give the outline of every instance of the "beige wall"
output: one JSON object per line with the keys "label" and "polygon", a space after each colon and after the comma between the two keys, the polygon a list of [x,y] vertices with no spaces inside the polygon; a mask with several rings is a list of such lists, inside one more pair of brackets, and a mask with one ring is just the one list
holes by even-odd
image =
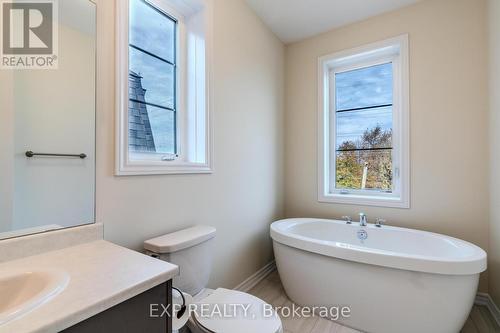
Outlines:
{"label": "beige wall", "polygon": [[496,304],[500,306],[500,175],[497,174],[500,169],[500,0],[489,0],[490,41],[490,142],[491,163],[490,170],[491,177],[490,190],[490,209],[491,213],[489,264],[489,291]]}
{"label": "beige wall", "polygon": [[[382,217],[388,219],[388,224],[438,232],[462,238],[487,249],[488,245],[488,115],[488,97],[486,0],[427,0],[412,6],[357,23],[287,46],[286,63],[286,113],[285,204],[287,217],[321,217],[332,218],[366,212],[371,219]],[[323,55],[396,36],[405,33],[409,33],[410,45],[411,162],[411,209],[395,209],[319,203],[317,197],[317,58]],[[481,282],[481,290],[487,290],[487,279],[484,275]]]}
{"label": "beige wall", "polygon": [[99,65],[100,80],[97,125],[97,220],[104,223],[105,239],[135,249],[141,249],[143,240],[196,224],[214,225],[218,230],[215,266],[212,275],[211,286],[233,287],[272,260],[272,253],[269,231],[270,222],[283,216],[283,168],[284,46],[261,22],[241,0],[214,0],[214,51],[213,72],[214,106],[212,111],[214,130],[215,172],[211,175],[182,175],[117,177],[113,176],[114,158],[114,88],[113,33],[114,17],[112,1],[99,1],[100,8],[98,22],[106,22],[100,29],[102,38],[97,46],[106,56]]}

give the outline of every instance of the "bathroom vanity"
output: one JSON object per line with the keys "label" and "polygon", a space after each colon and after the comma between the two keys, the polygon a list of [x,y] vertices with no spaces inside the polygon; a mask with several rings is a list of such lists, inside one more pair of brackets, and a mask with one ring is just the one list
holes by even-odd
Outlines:
{"label": "bathroom vanity", "polygon": [[[11,244],[0,243],[0,251],[15,248],[23,256],[9,260],[0,256],[0,292],[6,296],[0,303],[0,333],[57,332],[135,332],[162,333],[171,331],[171,322],[167,312],[162,311],[172,302],[171,289],[171,279],[178,274],[178,266],[162,261],[108,242],[102,239],[87,239],[82,243],[77,243],[86,236],[77,230],[93,228],[102,230],[102,225],[92,225],[63,231],[58,231],[11,240]],[[27,252],[37,250],[36,256]]]}

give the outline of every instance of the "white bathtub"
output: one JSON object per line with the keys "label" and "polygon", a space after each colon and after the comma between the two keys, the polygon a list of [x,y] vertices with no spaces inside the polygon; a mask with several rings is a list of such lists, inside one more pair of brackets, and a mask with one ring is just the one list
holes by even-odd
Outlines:
{"label": "white bathtub", "polygon": [[[365,332],[382,333],[423,333],[458,333],[467,319],[475,298],[480,272],[486,270],[486,253],[480,248],[470,243],[443,235],[410,229],[385,226],[378,228],[371,224],[361,228],[357,222],[349,225],[342,221],[313,219],[288,219],[275,222],[271,225],[271,234],[278,270],[286,292],[293,302],[305,306],[350,306],[351,317],[338,319],[340,323]],[[360,229],[367,233],[366,241],[358,238]]]}

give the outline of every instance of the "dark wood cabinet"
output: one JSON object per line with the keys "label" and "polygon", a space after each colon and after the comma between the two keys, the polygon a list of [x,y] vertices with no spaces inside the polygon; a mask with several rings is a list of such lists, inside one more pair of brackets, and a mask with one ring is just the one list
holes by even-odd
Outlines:
{"label": "dark wood cabinet", "polygon": [[[63,331],[65,333],[146,333],[172,333],[171,308],[167,306],[172,304],[172,284],[169,280],[168,282],[161,284],[98,314],[79,323]],[[158,309],[155,313],[159,317],[150,317],[151,304],[156,305]],[[164,308],[168,308],[167,313],[161,316]]]}

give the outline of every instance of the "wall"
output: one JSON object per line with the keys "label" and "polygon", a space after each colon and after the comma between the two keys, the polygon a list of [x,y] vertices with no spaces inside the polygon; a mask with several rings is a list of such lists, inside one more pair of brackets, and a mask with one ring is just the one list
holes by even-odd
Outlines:
{"label": "wall", "polygon": [[99,1],[98,28],[101,38],[97,44],[102,58],[98,65],[99,84],[97,126],[97,220],[104,223],[105,239],[135,249],[141,249],[143,240],[196,224],[214,225],[218,229],[214,268],[210,286],[233,287],[273,259],[268,227],[272,221],[283,216],[283,162],[284,46],[261,22],[242,0],[214,0],[214,33],[213,78],[214,100],[213,116],[215,172],[210,175],[182,175],[117,177],[113,175],[115,150],[114,143],[114,12],[112,1]]}
{"label": "wall", "polygon": [[[355,216],[361,211],[366,212],[369,218],[382,217],[387,219],[389,224],[438,232],[465,239],[488,249],[488,146],[488,100],[486,0],[434,0],[420,2],[415,5],[334,30],[287,46],[286,61],[286,120],[285,195],[286,217],[314,217],[337,218],[343,215]],[[317,57],[392,37],[408,32],[410,40],[411,168],[411,209],[395,209],[319,203],[317,199]],[[487,290],[487,277],[484,273],[481,282],[481,290]]]}
{"label": "wall", "polygon": [[490,177],[491,181],[490,186],[490,241],[489,262],[489,292],[497,305],[500,305],[500,213],[499,209],[500,203],[500,178],[497,171],[500,170],[500,0],[489,0],[489,6],[488,11],[489,15],[490,47],[490,147],[491,160],[490,169]]}

